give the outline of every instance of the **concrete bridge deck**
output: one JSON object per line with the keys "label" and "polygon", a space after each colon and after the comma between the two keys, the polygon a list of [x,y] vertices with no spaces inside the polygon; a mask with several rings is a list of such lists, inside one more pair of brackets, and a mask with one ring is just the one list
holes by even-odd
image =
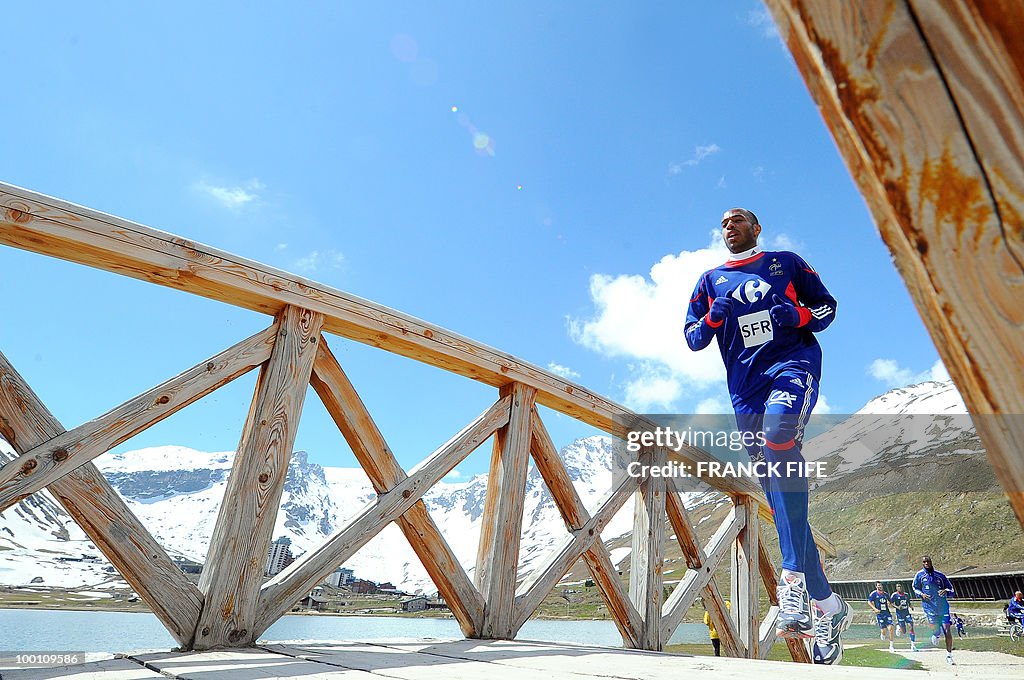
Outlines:
{"label": "concrete bridge deck", "polygon": [[[75,666],[0,671],[3,680],[39,680],[55,678],[114,680],[262,680],[274,678],[377,680],[384,677],[405,680],[442,678],[453,680],[520,680],[527,677],[548,680],[585,680],[589,678],[636,680],[676,680],[689,677],[705,677],[720,680],[749,680],[755,673],[759,680],[790,680],[798,672],[802,680],[815,680],[819,678],[883,680],[946,677],[957,673],[845,667],[817,667],[788,663],[727,658],[714,658],[528,641],[436,640],[410,639],[373,642],[306,642],[266,644],[254,649],[181,653],[167,652],[137,653]],[[1008,675],[987,673],[987,677],[1023,677],[1018,669]]]}

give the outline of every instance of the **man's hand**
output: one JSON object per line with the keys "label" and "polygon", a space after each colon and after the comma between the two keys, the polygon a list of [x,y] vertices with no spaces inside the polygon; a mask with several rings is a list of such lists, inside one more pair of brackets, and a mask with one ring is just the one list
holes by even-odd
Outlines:
{"label": "man's hand", "polygon": [[712,323],[717,324],[721,323],[730,316],[732,309],[734,303],[732,299],[726,296],[721,296],[714,299],[708,313],[708,318]]}
{"label": "man's hand", "polygon": [[948,591],[945,589],[939,589],[938,591],[938,595],[940,596],[944,596],[946,595]]}
{"label": "man's hand", "polygon": [[800,315],[795,305],[779,296],[778,294],[774,294],[772,300],[773,305],[769,311],[771,317],[774,323],[780,327],[797,327],[800,323]]}
{"label": "man's hand", "polygon": [[932,599],[929,595],[925,593],[921,593],[921,596],[923,600],[927,601],[931,601]]}

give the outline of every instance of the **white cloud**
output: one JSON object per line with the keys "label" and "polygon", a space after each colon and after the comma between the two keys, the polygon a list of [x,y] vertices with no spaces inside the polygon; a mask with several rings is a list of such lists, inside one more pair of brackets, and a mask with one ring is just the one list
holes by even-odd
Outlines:
{"label": "white cloud", "polygon": [[626,406],[637,412],[668,411],[681,395],[682,391],[682,385],[680,379],[661,366],[646,362],[634,369],[634,377],[626,383],[624,401]]}
{"label": "white cloud", "polygon": [[719,189],[726,189],[727,187],[725,176],[724,175],[720,177],[716,186]]}
{"label": "white cloud", "polygon": [[607,356],[640,360],[637,365],[631,366],[626,385],[626,403],[645,408],[658,404],[667,405],[680,396],[683,384],[704,388],[724,382],[725,372],[715,347],[710,347],[700,353],[691,352],[686,345],[683,330],[689,298],[700,274],[726,260],[727,252],[715,229],[706,248],[666,255],[650,268],[650,276],[597,274],[591,277],[590,293],[595,309],[592,318],[570,320],[569,329],[571,337],[583,346]]}
{"label": "white cloud", "polygon": [[767,9],[763,7],[759,9],[750,11],[747,16],[747,21],[748,25],[761,29],[762,37],[770,39],[777,39],[781,44],[782,40],[778,28],[771,14]]}
{"label": "white cloud", "polygon": [[819,393],[813,412],[814,415],[825,415],[833,413],[833,408],[828,402],[826,395]]}
{"label": "white cloud", "polygon": [[462,477],[462,473],[457,469],[453,469],[444,477],[447,479],[457,479]]}
{"label": "white cloud", "polygon": [[219,186],[210,184],[204,181],[198,182],[195,186],[197,190],[212,198],[222,206],[231,210],[237,210],[259,199],[259,194],[265,187],[258,179],[254,179],[241,186]]}
{"label": "white cloud", "polygon": [[703,400],[698,403],[695,409],[695,414],[730,414],[733,410],[730,404],[723,399],[716,397],[711,397]]}
{"label": "white cloud", "polygon": [[547,367],[549,371],[568,379],[575,379],[580,377],[579,373],[567,367],[552,361],[548,363]]}
{"label": "white cloud", "polygon": [[342,253],[332,249],[323,251],[313,250],[306,255],[292,262],[291,268],[300,273],[312,274],[325,269],[339,269],[344,262],[344,257]]}
{"label": "white cloud", "polygon": [[717,144],[713,143],[708,145],[697,146],[695,149],[694,157],[683,162],[684,165],[695,166],[707,157],[721,151],[720,147]]}
{"label": "white cloud", "polygon": [[900,387],[927,381],[945,381],[951,379],[948,372],[941,360],[937,361],[927,370],[917,373],[910,369],[900,366],[895,360],[878,358],[874,360],[868,367],[867,372],[876,379],[882,382],[888,387]]}

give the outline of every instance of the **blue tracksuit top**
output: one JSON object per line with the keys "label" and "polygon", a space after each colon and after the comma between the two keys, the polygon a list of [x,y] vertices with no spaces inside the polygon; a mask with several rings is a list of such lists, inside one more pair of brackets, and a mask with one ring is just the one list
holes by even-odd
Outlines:
{"label": "blue tracksuit top", "polygon": [[[955,594],[952,584],[944,574],[933,569],[931,573],[922,568],[914,578],[912,589],[918,596],[927,595],[932,599],[930,600],[921,597],[922,610],[930,614],[948,614],[950,610],[948,601],[948,597]],[[944,589],[949,592],[943,597],[938,594],[939,589]]]}
{"label": "blue tracksuit top", "polygon": [[[767,390],[776,376],[786,369],[802,369],[821,379],[821,349],[813,334],[828,327],[835,318],[837,302],[822,283],[818,274],[798,255],[785,251],[760,251],[756,248],[743,259],[731,260],[704,273],[696,285],[688,307],[685,328],[686,341],[692,350],[703,349],[716,337],[726,370],[729,391],[734,400],[752,397]],[[797,306],[800,317],[800,327],[776,327],[769,315],[775,295]],[[707,315],[714,299],[725,294],[734,301],[731,316],[718,324],[713,324]]]}

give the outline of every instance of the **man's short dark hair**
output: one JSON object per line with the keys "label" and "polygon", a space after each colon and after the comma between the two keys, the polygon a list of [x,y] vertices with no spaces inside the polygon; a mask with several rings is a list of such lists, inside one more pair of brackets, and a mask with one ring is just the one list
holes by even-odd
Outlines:
{"label": "man's short dark hair", "polygon": [[732,212],[734,211],[742,213],[752,225],[759,224],[758,220],[756,216],[752,211],[742,208],[734,208],[729,210]]}

